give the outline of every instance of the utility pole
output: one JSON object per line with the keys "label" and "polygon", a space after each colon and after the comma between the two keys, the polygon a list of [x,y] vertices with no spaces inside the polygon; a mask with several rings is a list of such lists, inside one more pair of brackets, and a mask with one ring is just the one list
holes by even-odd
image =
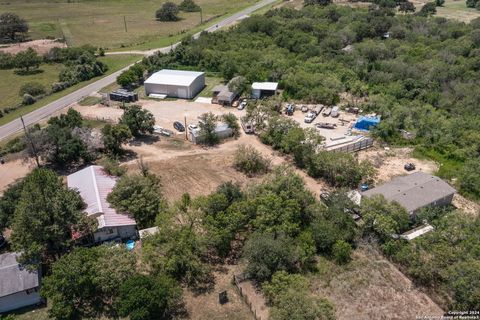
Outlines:
{"label": "utility pole", "polygon": [[188,133],[187,126],[186,115],[185,113],[184,118],[185,134],[185,140],[188,141],[188,136],[187,131]]}
{"label": "utility pole", "polygon": [[39,168],[40,166],[38,154],[32,139],[30,137],[27,130],[22,116],[20,116],[20,117],[25,134],[25,135],[27,139],[30,143],[32,148],[32,150],[34,154],[37,166]]}
{"label": "utility pole", "polygon": [[124,16],[123,15],[124,22],[124,26],[126,34],[128,32],[127,27],[126,17]]}
{"label": "utility pole", "polygon": [[203,12],[202,8],[200,8],[200,12],[201,24],[203,24]]}

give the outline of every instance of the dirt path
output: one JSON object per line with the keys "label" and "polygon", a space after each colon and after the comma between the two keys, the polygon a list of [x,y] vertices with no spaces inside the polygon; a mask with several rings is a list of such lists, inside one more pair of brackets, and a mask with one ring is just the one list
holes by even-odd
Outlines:
{"label": "dirt path", "polygon": [[26,50],[30,48],[34,49],[38,54],[43,55],[47,53],[53,48],[57,47],[62,48],[66,48],[67,46],[65,43],[54,40],[46,39],[42,39],[40,40],[36,40],[25,42],[18,43],[7,46],[0,46],[0,52],[15,54]]}

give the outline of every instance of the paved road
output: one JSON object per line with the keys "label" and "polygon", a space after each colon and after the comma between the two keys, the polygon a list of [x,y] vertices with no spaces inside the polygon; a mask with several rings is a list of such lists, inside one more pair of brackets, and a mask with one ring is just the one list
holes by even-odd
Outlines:
{"label": "paved road", "polygon": [[[92,93],[99,90],[108,85],[115,82],[119,74],[131,66],[127,66],[127,67],[111,74],[101,79],[75,91],[47,105],[29,113],[23,116],[26,125],[28,126],[37,123],[69,105],[78,101]],[[257,10],[277,1],[278,0],[262,0],[256,4],[232,15],[219,22],[217,24],[204,29],[207,32],[213,32],[225,26],[229,25],[237,20],[241,19]],[[20,119],[18,118],[0,127],[0,141],[22,130],[22,125]],[[120,53],[135,53],[148,56],[153,54],[158,51],[165,53],[176,47],[179,43],[176,43],[171,46],[147,51],[126,51]],[[195,39],[199,37],[200,31],[193,36]]]}

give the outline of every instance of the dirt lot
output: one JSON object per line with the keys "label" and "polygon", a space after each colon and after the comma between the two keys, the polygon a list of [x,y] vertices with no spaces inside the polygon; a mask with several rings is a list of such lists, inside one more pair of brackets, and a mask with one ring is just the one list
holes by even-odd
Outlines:
{"label": "dirt lot", "polygon": [[15,54],[19,52],[24,51],[31,47],[41,55],[48,53],[52,48],[56,47],[63,48],[68,47],[65,43],[47,39],[43,39],[39,40],[36,40],[25,42],[15,44],[8,46],[0,46],[0,52]]}
{"label": "dirt lot", "polygon": [[367,160],[371,161],[377,170],[378,173],[375,180],[376,184],[379,184],[390,181],[394,177],[407,174],[407,172],[404,168],[405,163],[415,163],[416,169],[410,172],[409,173],[420,171],[431,174],[438,170],[438,166],[434,161],[415,159],[411,154],[413,150],[410,148],[393,148],[386,150],[379,147],[375,147],[358,153],[359,160]]}
{"label": "dirt lot", "polygon": [[25,161],[20,159],[18,160],[9,161],[2,165],[0,165],[0,196],[3,192],[8,186],[8,185],[12,183],[18,179],[22,178],[28,174],[35,167],[35,163],[32,161]]}
{"label": "dirt lot", "polygon": [[380,254],[376,251],[366,246],[361,246],[353,253],[353,260],[345,266],[340,266],[321,257],[318,264],[319,273],[310,276],[312,289],[318,295],[327,297],[335,304],[337,320],[349,320],[354,319],[361,320],[392,319],[414,319],[418,316],[441,316],[444,312],[427,295],[413,286],[411,281],[406,277]]}

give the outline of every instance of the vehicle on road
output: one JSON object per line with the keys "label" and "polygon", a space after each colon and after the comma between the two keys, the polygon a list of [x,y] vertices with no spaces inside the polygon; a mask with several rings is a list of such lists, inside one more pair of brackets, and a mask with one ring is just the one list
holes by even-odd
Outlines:
{"label": "vehicle on road", "polygon": [[335,118],[339,116],[339,108],[338,106],[334,106],[331,111],[331,117]]}
{"label": "vehicle on road", "polygon": [[175,121],[173,125],[173,126],[176,130],[180,132],[184,132],[185,130],[185,129],[184,125],[180,122],[179,121]]}
{"label": "vehicle on road", "polygon": [[312,123],[315,118],[316,118],[316,114],[312,112],[310,112],[305,116],[304,121],[306,123]]}
{"label": "vehicle on road", "polygon": [[416,169],[416,168],[415,164],[412,163],[408,163],[404,165],[404,169],[407,171],[412,171]]}

